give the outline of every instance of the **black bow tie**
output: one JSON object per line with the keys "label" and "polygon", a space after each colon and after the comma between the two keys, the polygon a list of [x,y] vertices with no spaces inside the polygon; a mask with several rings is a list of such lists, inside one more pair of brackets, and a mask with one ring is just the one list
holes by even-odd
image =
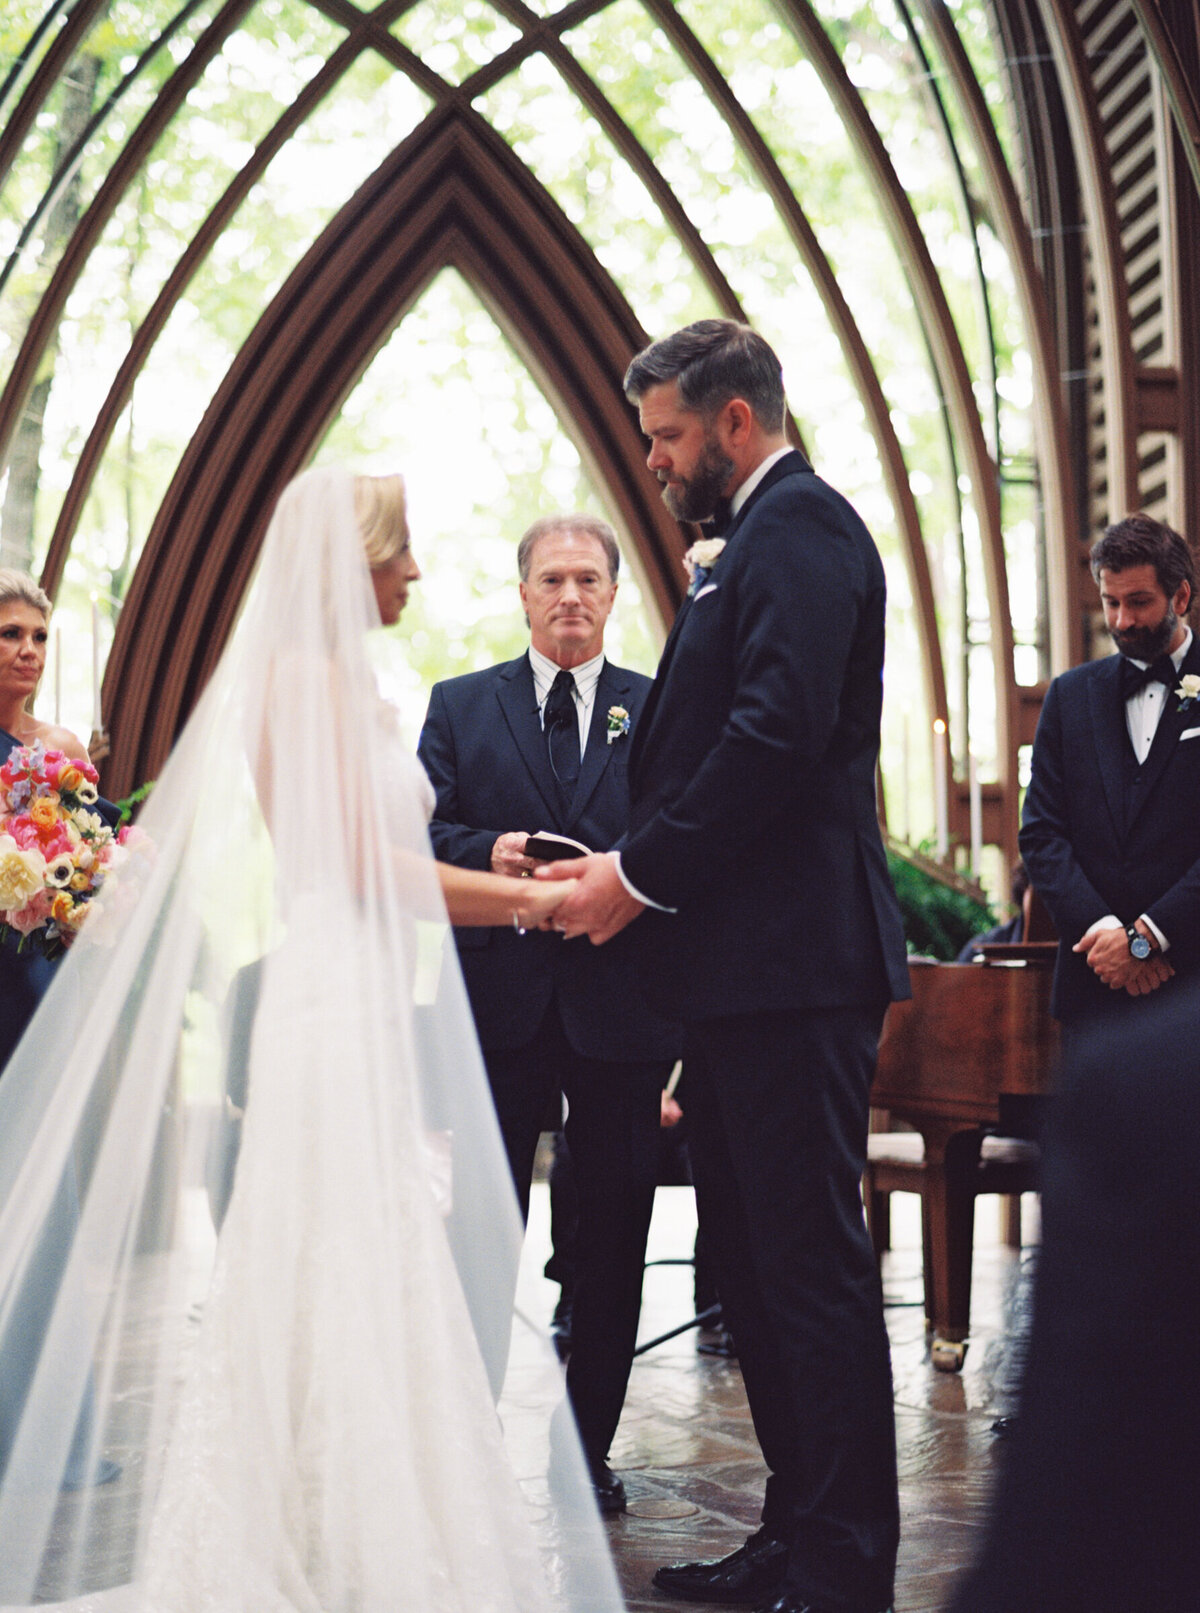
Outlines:
{"label": "black bow tie", "polygon": [[1163,654],[1147,667],[1140,667],[1127,657],[1122,657],[1120,669],[1121,699],[1127,700],[1153,682],[1161,682],[1169,689],[1174,687],[1179,676],[1171,657]]}
{"label": "black bow tie", "polygon": [[732,520],[731,500],[723,497],[718,499],[711,516],[701,523],[707,537],[719,537],[724,535]]}

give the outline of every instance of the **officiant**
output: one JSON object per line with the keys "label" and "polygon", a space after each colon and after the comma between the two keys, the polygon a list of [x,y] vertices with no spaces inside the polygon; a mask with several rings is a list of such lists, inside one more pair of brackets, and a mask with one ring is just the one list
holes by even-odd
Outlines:
{"label": "officiant", "polygon": [[[679,1028],[646,1008],[629,949],[566,944],[560,934],[458,929],[456,940],[513,1178],[526,1218],[538,1135],[561,1093],[567,1101],[565,1132],[579,1186],[577,1265],[567,1383],[599,1507],[608,1514],[625,1510],[625,1491],[606,1461],[619,1419],[636,1342],[646,1241],[656,1181],[661,1090],[679,1050]],[[588,514],[558,514],[534,522],[517,547],[519,593],[530,631],[530,649],[516,659],[434,685],[418,751],[438,795],[430,834],[439,860],[510,875],[531,875],[539,861],[526,850],[530,837],[543,831],[603,851],[620,839],[627,826],[629,740],[652,680],[605,659],[603,634],[617,595],[619,550],[609,523]]]}

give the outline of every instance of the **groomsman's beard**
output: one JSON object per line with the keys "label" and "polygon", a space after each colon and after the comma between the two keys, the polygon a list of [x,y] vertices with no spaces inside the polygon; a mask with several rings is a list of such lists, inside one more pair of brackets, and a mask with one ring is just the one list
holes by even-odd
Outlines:
{"label": "groomsman's beard", "polygon": [[1120,653],[1132,659],[1149,663],[1168,651],[1179,625],[1179,616],[1169,604],[1161,622],[1155,627],[1142,626],[1121,630],[1110,629],[1110,634]]}
{"label": "groomsman's beard", "polygon": [[714,437],[707,437],[691,476],[680,480],[677,484],[663,483],[662,499],[672,515],[680,521],[702,521],[712,516],[718,502],[736,471],[736,464],[720,449]]}

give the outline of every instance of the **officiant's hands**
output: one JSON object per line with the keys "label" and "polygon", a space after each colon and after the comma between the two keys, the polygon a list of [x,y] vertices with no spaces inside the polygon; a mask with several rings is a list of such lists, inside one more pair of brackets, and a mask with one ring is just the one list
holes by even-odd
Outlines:
{"label": "officiant's hands", "polygon": [[536,860],[523,854],[530,835],[526,832],[507,832],[498,836],[493,845],[490,858],[492,872],[512,877],[530,877],[537,865]]}
{"label": "officiant's hands", "polygon": [[618,874],[614,855],[609,852],[585,857],[555,862],[537,869],[535,878],[542,882],[573,880],[574,887],[553,914],[551,925],[569,938],[586,934],[594,945],[600,945],[613,937],[644,910],[645,904],[630,895]]}

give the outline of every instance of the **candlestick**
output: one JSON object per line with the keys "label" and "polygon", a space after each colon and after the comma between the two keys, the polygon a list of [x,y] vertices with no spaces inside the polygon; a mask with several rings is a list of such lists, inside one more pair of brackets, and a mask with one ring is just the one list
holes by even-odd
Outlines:
{"label": "candlestick", "polygon": [[980,872],[982,848],[982,813],[981,790],[976,759],[973,753],[969,751],[968,758],[969,811],[970,821],[971,868],[977,880]]}
{"label": "candlestick", "polygon": [[939,860],[945,860],[949,851],[949,807],[948,788],[949,768],[947,724],[939,717],[933,722],[934,740],[935,824],[936,854]]}
{"label": "candlestick", "polygon": [[101,697],[100,654],[100,614],[98,600],[93,595],[92,608],[93,714],[93,732],[97,734],[103,732]]}

